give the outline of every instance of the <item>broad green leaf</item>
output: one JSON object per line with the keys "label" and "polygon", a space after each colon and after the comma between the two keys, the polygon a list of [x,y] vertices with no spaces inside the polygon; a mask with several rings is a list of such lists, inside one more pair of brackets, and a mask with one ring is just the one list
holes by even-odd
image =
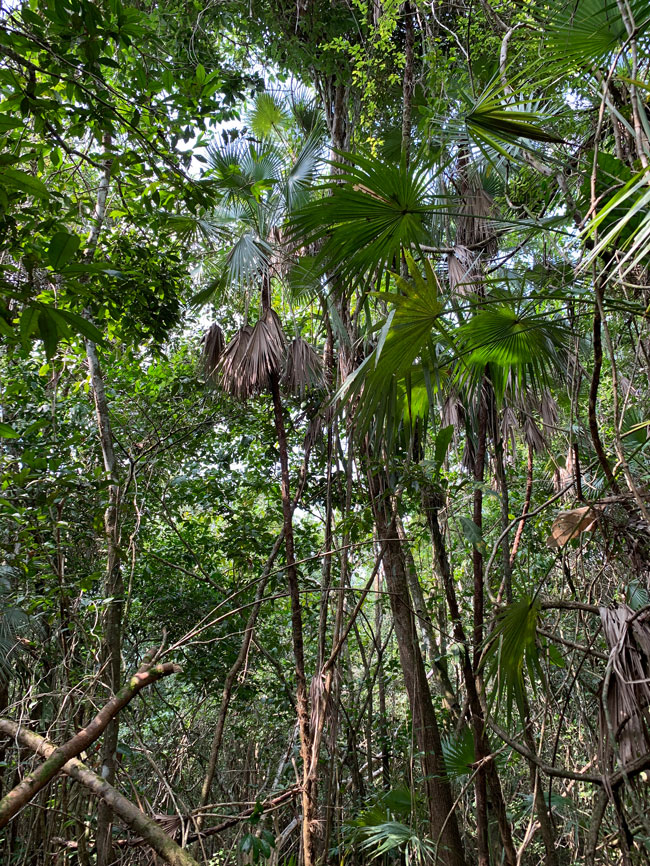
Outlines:
{"label": "broad green leaf", "polygon": [[483,538],[481,530],[473,520],[464,516],[460,516],[459,518],[465,537],[473,546],[477,550],[484,555],[487,551],[485,542]]}
{"label": "broad green leaf", "polygon": [[53,357],[56,352],[60,334],[56,321],[47,307],[41,307],[38,320],[39,333],[44,345],[46,356],[49,360]]}
{"label": "broad green leaf", "polygon": [[63,231],[59,231],[52,238],[48,250],[48,259],[50,264],[54,270],[58,271],[68,263],[75,255],[80,245],[80,238],[76,235]]}
{"label": "broad green leaf", "polygon": [[11,439],[18,438],[19,434],[9,425],[3,422],[0,422],[0,437],[5,438]]}
{"label": "broad green leaf", "polygon": [[59,308],[56,312],[60,316],[78,333],[95,343],[100,344],[105,344],[105,340],[101,332],[94,324],[84,317],[71,311]]}
{"label": "broad green leaf", "polygon": [[47,189],[43,182],[26,172],[7,166],[3,166],[0,170],[0,184],[12,189],[16,189],[39,198],[48,198],[49,194]]}

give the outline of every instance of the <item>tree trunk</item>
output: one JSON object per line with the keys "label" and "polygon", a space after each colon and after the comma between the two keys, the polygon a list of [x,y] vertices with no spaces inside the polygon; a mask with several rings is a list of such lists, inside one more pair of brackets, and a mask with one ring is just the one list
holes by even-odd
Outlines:
{"label": "tree trunk", "polygon": [[449,562],[438,520],[438,509],[443,506],[442,496],[430,489],[423,492],[423,505],[431,534],[434,553],[442,580],[453,625],[455,641],[464,649],[461,656],[461,666],[466,687],[472,726],[476,758],[484,762],[487,783],[490,789],[493,807],[495,811],[507,866],[516,866],[517,859],[499,778],[489,745],[485,729],[485,719],[473,668],[469,653],[469,646],[462,622]]}
{"label": "tree trunk", "polygon": [[376,475],[369,474],[369,488],[374,508],[379,543],[385,543],[384,572],[392,612],[402,671],[412,715],[415,739],[420,753],[427,797],[432,838],[439,841],[438,862],[447,866],[465,866],[465,855],[456,817],[453,808],[453,798],[442,755],[439,731],[418,638],[409,591],[402,543],[397,534],[385,483]]}
{"label": "tree trunk", "polygon": [[296,700],[300,739],[300,748],[303,767],[302,798],[302,835],[304,866],[315,866],[315,831],[317,826],[316,793],[316,781],[310,772],[312,753],[312,741],[309,702],[305,672],[302,615],[297,571],[295,561],[288,455],[288,450],[278,378],[275,373],[269,377],[273,403],[276,434],[278,438],[281,469],[281,484],[287,576],[291,608],[292,639],[296,676]]}
{"label": "tree trunk", "polygon": [[[121,680],[121,652],[124,585],[121,568],[119,516],[121,495],[108,404],[96,347],[92,341],[86,340],[86,348],[99,437],[104,467],[110,482],[108,489],[108,501],[104,516],[104,528],[107,547],[107,559],[104,586],[104,598],[112,600],[105,605],[100,660],[104,680],[111,695],[117,694]],[[93,225],[86,249],[85,260],[90,262],[94,257],[101,231],[104,225],[113,159],[107,158],[100,178],[93,218]],[[111,808],[106,800],[101,800],[99,809],[97,828],[97,866],[108,866],[113,862],[111,836]],[[115,716],[106,730],[102,747],[102,776],[110,785],[115,780],[115,760],[119,731],[119,720]],[[102,142],[106,153],[112,150],[112,137],[106,133]]]}

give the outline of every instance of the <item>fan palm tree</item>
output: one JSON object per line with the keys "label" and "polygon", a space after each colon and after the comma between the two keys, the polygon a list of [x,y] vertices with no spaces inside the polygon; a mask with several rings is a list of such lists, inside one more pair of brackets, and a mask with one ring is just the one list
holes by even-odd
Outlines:
{"label": "fan palm tree", "polygon": [[[315,855],[314,832],[316,813],[315,785],[310,769],[312,762],[312,733],[304,654],[302,612],[294,546],[288,448],[280,384],[284,384],[295,393],[303,394],[306,388],[323,386],[324,382],[321,358],[299,333],[288,343],[279,317],[272,307],[273,285],[286,277],[291,260],[287,252],[283,227],[288,213],[306,203],[323,145],[323,124],[302,100],[286,104],[269,94],[260,94],[249,115],[250,130],[261,138],[237,141],[221,149],[214,147],[208,152],[212,178],[221,195],[218,207],[205,218],[220,241],[221,252],[210,261],[213,277],[199,296],[200,302],[225,291],[237,290],[245,294],[244,323],[226,345],[219,324],[213,324],[204,337],[203,367],[219,387],[242,401],[268,390],[272,398],[274,422],[279,448],[286,570],[291,607],[291,625],[297,687],[296,701],[303,768],[302,802],[303,806],[302,829],[305,866],[313,866]],[[258,299],[259,311],[256,324],[249,324],[250,297]]]}
{"label": "fan palm tree", "polygon": [[[473,659],[465,658],[464,673],[472,710],[476,755],[487,760],[487,769],[479,769],[477,780],[480,862],[487,862],[488,852],[485,780],[488,776],[508,864],[516,859],[498,777],[491,761],[475,681],[483,637],[483,572],[481,548],[482,497],[489,422],[495,407],[518,401],[524,393],[542,392],[564,359],[565,331],[560,323],[537,309],[535,302],[502,291],[494,292],[481,273],[480,261],[496,254],[496,218],[487,193],[474,181],[479,175],[463,147],[456,162],[459,179],[455,197],[441,192],[439,173],[419,164],[385,165],[369,158],[350,157],[350,165],[327,186],[328,198],[307,205],[293,217],[294,232],[303,239],[322,241],[320,260],[324,269],[338,273],[348,284],[358,286],[362,300],[369,285],[378,287],[383,279],[387,290],[374,293],[388,313],[367,324],[367,334],[374,344],[357,370],[343,384],[338,395],[354,406],[356,435],[365,440],[368,453],[382,454],[382,462],[395,467],[392,458],[398,438],[406,434],[411,455],[416,431],[423,429],[438,399],[452,386],[457,395],[465,394],[466,448],[476,481],[473,521],[466,521],[474,533],[474,594]],[[531,112],[497,108],[490,102],[484,118],[478,105],[467,128],[475,131],[482,121],[511,148],[522,135],[543,142],[559,139],[533,126]],[[453,225],[463,243],[447,251],[457,266],[465,256],[465,274],[454,274],[454,285],[464,284],[464,297],[443,291],[440,277],[425,255],[431,241],[431,223],[437,219]],[[414,629],[395,601],[393,612],[405,679],[413,709],[415,734],[420,730],[415,706],[427,705],[426,695],[418,692],[418,660],[412,649]],[[391,514],[385,507],[392,485],[369,472],[379,537],[390,536]],[[386,572],[391,601],[408,593],[407,582],[398,583],[402,553],[394,543]],[[462,631],[453,581],[445,581],[453,618]],[[423,739],[418,743],[424,755],[433,745]],[[467,647],[463,632],[457,640]],[[503,446],[499,437],[494,450]]]}

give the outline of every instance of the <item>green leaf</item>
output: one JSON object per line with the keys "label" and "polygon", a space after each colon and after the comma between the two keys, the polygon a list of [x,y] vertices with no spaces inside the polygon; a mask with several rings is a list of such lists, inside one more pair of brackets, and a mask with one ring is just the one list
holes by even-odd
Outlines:
{"label": "green leaf", "polygon": [[465,537],[481,554],[485,555],[487,551],[485,542],[480,529],[473,520],[464,516],[460,516],[459,518]]}
{"label": "green leaf", "polygon": [[16,189],[39,198],[48,198],[49,194],[45,185],[39,180],[26,172],[12,168],[8,166],[5,166],[0,169],[0,182],[12,189]]}
{"label": "green leaf", "polygon": [[56,352],[59,338],[59,329],[56,321],[47,307],[42,307],[39,314],[38,323],[40,336],[43,342],[47,358],[50,360]]}
{"label": "green leaf", "polygon": [[30,338],[36,326],[38,320],[39,312],[38,308],[34,306],[28,306],[21,312],[19,329],[20,333],[20,338],[23,349],[27,350],[29,346]]}
{"label": "green leaf", "polygon": [[454,431],[453,425],[449,425],[441,429],[436,436],[434,450],[434,461],[438,467],[442,466],[449,446],[452,440]]}
{"label": "green leaf", "polygon": [[19,128],[23,126],[25,122],[20,119],[9,116],[5,114],[0,114],[0,134],[5,133],[13,129]]}
{"label": "green leaf", "polygon": [[105,345],[106,341],[100,330],[91,322],[87,319],[80,315],[71,311],[59,308],[56,312],[60,316],[78,333],[95,343]]}
{"label": "green leaf", "polygon": [[80,238],[77,236],[64,231],[59,231],[52,238],[48,250],[48,259],[50,264],[54,270],[58,271],[68,263],[75,255],[80,245]]}
{"label": "green leaf", "polygon": [[19,434],[9,425],[3,422],[0,422],[0,437],[10,439],[18,438]]}
{"label": "green leaf", "polygon": [[496,698],[498,702],[505,693],[507,700],[508,721],[510,721],[513,701],[516,702],[523,720],[525,716],[523,699],[524,695],[524,666],[527,667],[531,681],[534,687],[536,673],[541,673],[537,640],[537,627],[540,610],[540,602],[523,595],[520,600],[512,603],[499,614],[497,625],[489,641],[484,658],[484,664],[486,671],[486,682],[495,682],[497,686]]}

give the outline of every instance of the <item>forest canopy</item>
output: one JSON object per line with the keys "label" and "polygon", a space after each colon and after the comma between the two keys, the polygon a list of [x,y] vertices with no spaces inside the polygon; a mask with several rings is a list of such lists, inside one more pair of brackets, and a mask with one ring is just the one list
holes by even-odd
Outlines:
{"label": "forest canopy", "polygon": [[0,4],[0,861],[8,866],[344,866],[569,866],[633,866],[650,860],[650,10],[646,0],[218,0],[14,0]]}

